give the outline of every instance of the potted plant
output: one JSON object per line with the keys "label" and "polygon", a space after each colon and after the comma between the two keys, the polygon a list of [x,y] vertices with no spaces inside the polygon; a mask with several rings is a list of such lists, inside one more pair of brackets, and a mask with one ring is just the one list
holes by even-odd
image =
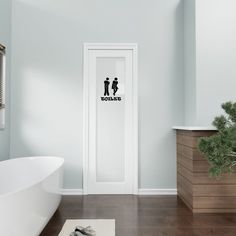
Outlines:
{"label": "potted plant", "polygon": [[209,175],[213,177],[220,177],[224,173],[231,173],[234,171],[236,164],[236,103],[231,102],[227,102],[221,105],[226,114],[218,116],[214,119],[213,124],[218,130],[217,134],[213,135],[214,136],[200,138],[198,144],[198,149],[204,156],[210,165],[209,171]]}

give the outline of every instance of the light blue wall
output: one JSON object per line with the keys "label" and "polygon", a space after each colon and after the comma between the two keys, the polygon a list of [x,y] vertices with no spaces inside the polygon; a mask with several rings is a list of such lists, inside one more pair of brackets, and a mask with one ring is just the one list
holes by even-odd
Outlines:
{"label": "light blue wall", "polygon": [[236,80],[236,29],[235,25],[236,19],[235,13],[236,9],[236,0],[185,0],[185,15],[184,20],[185,24],[185,42],[184,40],[185,50],[185,125],[210,126],[215,116],[222,114],[221,103],[228,101],[236,101],[236,94],[235,90]]}
{"label": "light blue wall", "polygon": [[215,116],[222,114],[221,104],[229,100],[236,102],[236,90],[235,92],[236,84],[236,29],[235,25],[236,19],[236,0],[198,0],[196,3],[196,50],[197,54],[196,61],[196,65],[197,85],[196,89],[197,93],[197,121],[199,125],[205,126],[209,126],[212,122]]}
{"label": "light blue wall", "polygon": [[11,42],[11,1],[9,0],[0,0],[0,43],[6,46],[6,60],[7,58],[6,65],[6,125],[5,129],[0,130],[0,161],[4,160],[9,158],[9,148],[10,136],[9,138],[10,130],[10,113],[9,115],[10,110],[9,106],[10,80],[10,58],[11,50],[10,46]]}
{"label": "light blue wall", "polygon": [[183,123],[184,117],[183,42],[183,6],[180,0],[150,0],[146,1],[128,0],[102,0],[98,1],[90,0],[63,0],[59,1],[53,0],[36,1],[32,0],[13,0],[13,29],[12,42],[13,54],[11,96],[11,144],[10,153],[11,157],[38,155],[45,155],[62,156],[66,159],[65,174],[65,188],[82,188],[82,118],[83,102],[82,51],[84,42],[103,43],[138,43],[139,47],[139,182],[141,188],[176,188],[175,134],[170,127]]}
{"label": "light blue wall", "polygon": [[195,0],[184,0],[184,66],[185,88],[185,125],[189,125],[191,126],[196,125],[196,42],[195,7]]}

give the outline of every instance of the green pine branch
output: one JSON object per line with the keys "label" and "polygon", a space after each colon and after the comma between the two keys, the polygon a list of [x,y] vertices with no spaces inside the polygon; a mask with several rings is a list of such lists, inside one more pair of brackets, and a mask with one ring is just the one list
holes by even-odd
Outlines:
{"label": "green pine branch", "polygon": [[231,102],[227,102],[222,104],[222,108],[226,114],[215,118],[212,124],[217,128],[218,132],[217,134],[209,137],[204,137],[199,139],[198,146],[199,151],[202,153],[210,165],[209,171],[209,175],[213,177],[220,177],[224,173],[232,173],[236,164],[236,103]]}

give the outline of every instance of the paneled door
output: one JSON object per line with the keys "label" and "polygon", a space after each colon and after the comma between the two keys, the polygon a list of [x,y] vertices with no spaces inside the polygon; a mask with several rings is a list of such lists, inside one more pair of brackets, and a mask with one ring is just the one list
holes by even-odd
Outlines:
{"label": "paneled door", "polygon": [[133,44],[84,44],[84,147],[83,182],[84,194],[136,194],[138,187],[138,133],[137,100],[137,45]]}

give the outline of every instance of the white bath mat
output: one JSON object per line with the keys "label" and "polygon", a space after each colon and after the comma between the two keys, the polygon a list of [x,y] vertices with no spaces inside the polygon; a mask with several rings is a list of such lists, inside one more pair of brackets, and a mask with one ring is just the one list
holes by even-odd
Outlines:
{"label": "white bath mat", "polygon": [[61,231],[58,236],[70,236],[71,233],[75,230],[76,226],[80,226],[85,227],[91,226],[95,231],[96,232],[96,236],[115,236],[115,220],[113,219],[109,220],[105,219],[83,219],[79,220],[66,220],[66,221]]}

